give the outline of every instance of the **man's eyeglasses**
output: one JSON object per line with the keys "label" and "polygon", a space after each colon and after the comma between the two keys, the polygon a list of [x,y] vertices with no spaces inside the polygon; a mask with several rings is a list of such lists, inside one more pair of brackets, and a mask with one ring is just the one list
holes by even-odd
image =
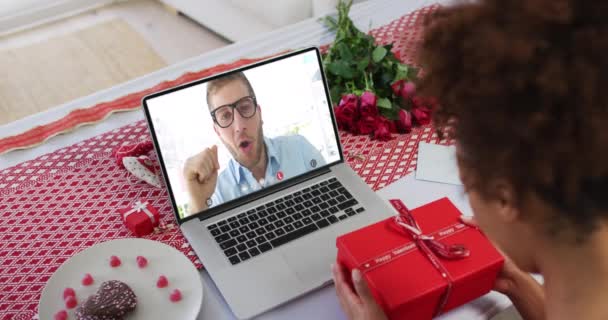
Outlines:
{"label": "man's eyeglasses", "polygon": [[234,110],[237,110],[241,117],[246,118],[250,118],[254,116],[256,112],[257,106],[256,98],[251,96],[247,96],[240,99],[234,103],[221,106],[211,111],[211,115],[215,123],[222,128],[227,128],[233,123],[234,119]]}

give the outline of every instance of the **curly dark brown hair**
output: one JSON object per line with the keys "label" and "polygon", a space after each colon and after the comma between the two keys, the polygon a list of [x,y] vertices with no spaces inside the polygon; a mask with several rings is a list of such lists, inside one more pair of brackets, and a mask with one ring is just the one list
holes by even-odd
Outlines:
{"label": "curly dark brown hair", "polygon": [[575,226],[578,234],[590,233],[608,216],[608,1],[584,0],[481,0],[441,9],[428,22],[425,38],[421,46],[419,61],[425,72],[421,87],[424,93],[437,97],[440,103],[433,120],[439,130],[451,127],[449,133],[458,145],[462,155],[458,161],[474,175],[473,187],[487,198],[493,196],[488,184],[500,180],[507,181],[513,188],[519,202],[529,194],[534,194],[554,208],[550,232],[555,233],[564,227]]}

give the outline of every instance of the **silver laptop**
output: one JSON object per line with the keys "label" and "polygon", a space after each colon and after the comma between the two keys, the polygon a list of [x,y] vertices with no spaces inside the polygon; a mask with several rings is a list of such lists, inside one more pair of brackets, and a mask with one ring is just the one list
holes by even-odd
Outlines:
{"label": "silver laptop", "polygon": [[192,246],[237,318],[249,319],[331,282],[330,264],[336,259],[335,239],[340,235],[386,218],[393,212],[344,161],[333,111],[318,49],[310,48],[277,57],[144,97],[144,108],[177,220],[183,233]]}

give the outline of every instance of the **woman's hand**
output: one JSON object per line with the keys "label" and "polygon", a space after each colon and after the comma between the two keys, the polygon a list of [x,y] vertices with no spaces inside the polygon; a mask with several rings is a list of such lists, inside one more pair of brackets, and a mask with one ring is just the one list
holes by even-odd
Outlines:
{"label": "woman's hand", "polygon": [[521,280],[530,276],[517,267],[513,261],[503,253],[501,252],[505,258],[505,261],[503,267],[498,276],[495,283],[493,290],[499,292],[508,296],[516,295],[518,290],[518,284]]}
{"label": "woman's hand", "polygon": [[348,318],[352,320],[383,320],[387,319],[383,311],[374,299],[368,287],[359,270],[353,270],[352,274],[352,278],[355,289],[354,293],[346,280],[346,270],[336,263],[332,267],[333,278],[337,294],[341,307],[345,312]]}
{"label": "woman's hand", "polygon": [[[520,269],[510,258],[495,245],[495,246],[501,253],[505,257],[505,261],[503,267],[496,280],[493,290],[507,295],[521,315],[523,319],[530,320],[538,320],[545,319],[545,299],[544,288],[529,274]],[[467,224],[477,225],[474,218],[463,218]]]}

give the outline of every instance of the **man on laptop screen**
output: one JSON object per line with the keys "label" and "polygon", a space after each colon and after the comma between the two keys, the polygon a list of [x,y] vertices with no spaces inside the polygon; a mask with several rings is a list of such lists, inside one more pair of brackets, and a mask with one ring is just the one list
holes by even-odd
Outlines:
{"label": "man on laptop screen", "polygon": [[315,51],[305,53],[249,69],[226,73],[156,97],[146,101],[164,166],[165,174],[174,196],[179,218],[185,218],[218,206],[317,169],[340,160],[340,155],[322,76]]}
{"label": "man on laptop screen", "polygon": [[260,189],[272,184],[304,173],[326,163],[320,152],[302,135],[287,135],[270,138],[264,136],[262,113],[262,109],[258,103],[253,87],[243,72],[236,72],[213,80],[207,83],[206,94],[207,105],[214,124],[213,129],[231,156],[227,166],[218,174],[220,167],[218,159],[217,145],[210,146],[191,157],[185,162],[183,174],[190,200],[188,213],[193,214]]}

